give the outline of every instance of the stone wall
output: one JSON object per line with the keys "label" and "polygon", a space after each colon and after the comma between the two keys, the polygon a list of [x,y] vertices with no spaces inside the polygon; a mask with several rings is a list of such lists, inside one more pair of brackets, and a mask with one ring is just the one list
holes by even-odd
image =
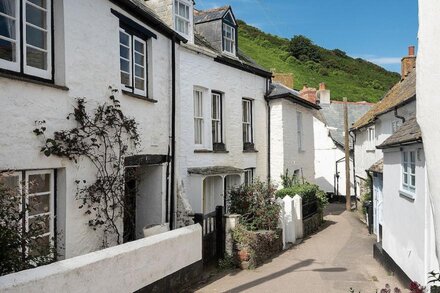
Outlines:
{"label": "stone wall", "polygon": [[322,212],[319,212],[311,217],[304,220],[303,221],[304,233],[304,237],[306,237],[316,232],[323,223],[323,216]]}

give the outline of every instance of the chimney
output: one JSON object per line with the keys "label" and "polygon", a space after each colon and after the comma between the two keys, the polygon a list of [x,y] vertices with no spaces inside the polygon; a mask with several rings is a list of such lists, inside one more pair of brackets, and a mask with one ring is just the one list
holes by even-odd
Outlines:
{"label": "chimney", "polygon": [[408,56],[402,58],[401,66],[401,70],[402,80],[406,78],[411,71],[415,68],[416,64],[415,46],[409,46],[408,51]]}
{"label": "chimney", "polygon": [[273,82],[276,82],[282,84],[287,87],[293,89],[294,85],[294,78],[292,73],[275,73],[275,70],[272,70],[273,74]]}
{"label": "chimney", "polygon": [[299,93],[302,98],[312,103],[316,104],[317,92],[318,91],[314,88],[309,88],[305,83],[303,87],[303,88]]}
{"label": "chimney", "polygon": [[319,84],[319,90],[317,93],[317,102],[320,104],[329,104],[331,103],[331,99],[330,90],[326,89],[326,84],[323,82]]}

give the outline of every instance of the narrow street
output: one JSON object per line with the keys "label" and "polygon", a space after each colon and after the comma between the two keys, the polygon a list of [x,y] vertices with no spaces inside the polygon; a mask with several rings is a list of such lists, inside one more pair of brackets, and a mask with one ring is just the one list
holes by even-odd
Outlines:
{"label": "narrow street", "polygon": [[255,270],[244,271],[236,270],[216,277],[207,284],[200,287],[197,292],[301,292],[309,293],[336,292],[350,292],[350,288],[354,289],[356,293],[360,291],[363,293],[380,291],[388,282],[392,287],[399,286],[402,290],[405,286],[398,283],[397,279],[390,275],[373,259],[372,246],[375,240],[374,236],[368,234],[367,228],[357,217],[357,213],[348,213],[344,211],[345,204],[330,204],[326,212],[325,223],[319,232],[306,239],[300,244],[292,248]]}

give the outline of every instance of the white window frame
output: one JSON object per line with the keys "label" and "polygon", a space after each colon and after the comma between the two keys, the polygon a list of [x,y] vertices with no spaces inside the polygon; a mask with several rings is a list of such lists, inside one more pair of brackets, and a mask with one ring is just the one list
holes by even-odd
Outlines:
{"label": "white window frame", "polygon": [[[217,92],[212,92],[211,95],[211,112],[212,130],[213,128],[212,135],[212,143],[224,143],[223,132],[223,103],[222,98],[223,100],[223,96],[221,93]],[[217,115],[215,118],[214,115],[214,107],[217,107]]]}
{"label": "white window frame", "polygon": [[[46,79],[50,79],[52,75],[52,29],[51,16],[51,0],[46,0],[46,8],[43,8],[27,0],[23,0],[22,10],[23,18],[22,20],[23,24],[23,63],[24,73],[30,75],[40,77]],[[45,32],[47,37],[46,42],[46,49],[42,49],[31,45],[26,43],[26,26],[28,25],[39,30]],[[32,24],[26,22],[26,5],[30,5],[39,9],[46,12],[46,29],[41,28]],[[27,65],[27,51],[28,47],[35,49],[42,52],[45,52],[46,54],[47,69],[41,69],[33,67]]]}
{"label": "white window frame", "polygon": [[[222,47],[224,53],[235,55],[236,53],[236,36],[235,27],[225,23],[224,22],[222,28],[223,48]],[[226,50],[226,42],[230,42],[232,51],[230,51]],[[231,33],[231,38],[227,37],[225,33],[229,28]]]}
{"label": "white window frame", "polygon": [[392,134],[394,134],[402,125],[402,121],[400,120],[394,120],[393,122],[392,120],[391,126]]}
{"label": "white window frame", "polygon": [[375,133],[375,127],[373,126],[367,128],[367,150],[375,150],[375,144],[376,140]]}
{"label": "white window frame", "polygon": [[193,93],[194,117],[194,144],[198,147],[203,147],[204,143],[204,108],[203,95],[203,91],[199,89],[194,89]]}
{"label": "white window frame", "polygon": [[[15,43],[15,61],[8,61],[0,58],[0,67],[3,69],[41,78],[44,79],[52,79],[52,58],[53,54],[52,49],[52,5],[51,0],[46,0],[46,8],[41,7],[27,0],[15,0],[15,9],[16,15],[13,17],[0,13],[1,16],[11,19],[15,21],[15,40],[0,35],[0,39]],[[26,19],[26,11],[27,5],[32,6],[46,13],[46,29],[42,28],[27,22]],[[29,26],[44,32],[46,37],[46,49],[39,48],[29,44],[27,44],[26,38],[27,26]],[[41,69],[27,65],[27,53],[28,47],[46,53],[46,69]],[[23,68],[23,72],[21,72],[21,68]],[[20,7],[22,8],[20,12]]]}
{"label": "white window frame", "polygon": [[[174,27],[177,32],[185,36],[189,36],[190,32],[191,22],[191,14],[192,16],[191,8],[191,4],[187,1],[178,0],[174,0]],[[181,5],[188,9],[188,17],[183,16],[178,12],[180,12],[179,7]],[[185,28],[186,26],[186,32],[184,31],[180,31],[178,28],[178,21],[182,21],[184,25]]]}
{"label": "white window frame", "polygon": [[[242,107],[243,107],[242,111],[243,115],[242,119],[243,135],[243,144],[248,143],[254,143],[253,122],[253,100],[245,98],[243,98],[242,101]],[[247,116],[247,122],[245,119],[245,111]]]}
{"label": "white window frame", "polygon": [[296,112],[297,122],[297,133],[298,151],[302,152],[303,150],[304,152],[303,139],[303,117],[302,112],[298,111]]}
{"label": "white window frame", "polygon": [[[122,89],[131,93],[142,96],[147,97],[148,89],[148,65],[147,46],[147,42],[143,39],[135,35],[120,27],[118,32],[123,34],[129,37],[129,47],[122,43],[119,35],[119,46],[123,46],[129,49],[129,59],[121,56],[121,51],[119,54],[119,60],[123,59],[129,62],[129,72],[122,71],[121,65],[120,67],[120,74],[123,73],[129,74],[129,82],[132,86],[127,86],[120,81]],[[144,76],[143,80],[144,90],[136,88],[136,79],[142,79],[136,76],[136,66],[142,66],[137,64],[135,57],[136,53],[142,54],[144,58],[143,71]],[[143,45],[143,52],[137,52],[135,45],[137,41]]]}
{"label": "white window frame", "polygon": [[[416,185],[417,181],[416,174],[416,169],[417,151],[412,149],[402,151],[401,176],[401,189],[405,194],[409,193],[413,199],[416,192]],[[414,161],[412,161],[411,155],[412,153]],[[407,183],[405,183],[405,178],[407,179]],[[412,179],[414,179],[414,184],[412,183]]]}
{"label": "white window frame", "polygon": [[255,172],[255,168],[248,168],[244,169],[244,185],[247,186],[251,185],[254,181]]}

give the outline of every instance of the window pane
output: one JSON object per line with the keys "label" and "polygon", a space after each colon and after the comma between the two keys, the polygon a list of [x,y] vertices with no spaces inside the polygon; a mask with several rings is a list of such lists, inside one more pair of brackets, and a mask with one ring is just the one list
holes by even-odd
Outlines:
{"label": "window pane", "polygon": [[411,152],[410,153],[410,162],[414,164],[415,162],[415,152],[413,151]]}
{"label": "window pane", "polygon": [[50,227],[49,222],[50,224],[50,219],[49,215],[45,215],[41,216],[35,216],[31,218],[29,218],[29,229],[38,232],[40,235],[43,234],[50,232]]}
{"label": "window pane", "polygon": [[0,59],[1,59],[14,62],[16,61],[15,43],[10,42],[5,40],[0,39]]}
{"label": "window pane", "polygon": [[138,53],[135,53],[135,63],[140,65],[144,66],[145,62],[144,64],[144,56]]}
{"label": "window pane", "polygon": [[416,182],[416,178],[413,174],[411,177],[411,185],[414,186],[415,186]]}
{"label": "window pane", "polygon": [[405,172],[403,175],[404,183],[407,184],[408,184],[408,176]]}
{"label": "window pane", "polygon": [[44,255],[42,254],[44,253],[48,253],[50,248],[50,238],[48,234],[47,236],[41,237],[39,237],[33,240],[31,246],[31,247],[35,248],[33,250],[29,250],[29,255],[34,256]]}
{"label": "window pane", "polygon": [[144,77],[144,68],[137,65],[135,67],[135,76],[143,79]]}
{"label": "window pane", "polygon": [[123,71],[127,73],[131,72],[130,71],[130,65],[129,61],[122,59],[120,59],[120,63],[121,71]]}
{"label": "window pane", "polygon": [[129,48],[128,48],[124,46],[120,45],[120,56],[126,59],[130,59],[130,53]]}
{"label": "window pane", "polygon": [[145,81],[143,79],[135,78],[135,88],[141,90],[145,90]]}
{"label": "window pane", "polygon": [[133,42],[135,43],[135,51],[140,53],[143,54],[144,52],[144,44],[138,41]]}
{"label": "window pane", "polygon": [[40,30],[35,28],[28,25],[27,24],[26,31],[26,42],[31,45],[42,49],[46,49],[46,32]]}
{"label": "window pane", "polygon": [[17,194],[19,194],[20,186],[20,182],[19,176],[15,175],[10,175],[12,176],[0,176],[0,181],[3,185],[3,187],[7,189],[8,192],[13,192]]}
{"label": "window pane", "polygon": [[26,21],[39,27],[46,29],[46,12],[34,6],[27,4],[26,7]]}
{"label": "window pane", "polygon": [[27,65],[33,67],[46,70],[47,68],[47,64],[46,60],[48,55],[44,52],[28,47],[27,48]]}
{"label": "window pane", "polygon": [[40,195],[30,196],[29,199],[29,214],[30,216],[43,213],[46,213],[50,211],[50,194],[46,194],[44,195]]}
{"label": "window pane", "polygon": [[28,0],[28,2],[30,2],[44,8],[46,8],[47,2],[46,4],[46,0]]}
{"label": "window pane", "polygon": [[127,73],[121,72],[121,84],[129,86],[131,86],[130,83],[130,75]]}
{"label": "window pane", "polygon": [[29,193],[33,194],[34,193],[49,192],[50,190],[50,179],[51,175],[49,174],[38,174],[34,175],[29,175]]}
{"label": "window pane", "polygon": [[126,33],[120,31],[120,43],[126,45],[128,47],[130,46],[130,42],[129,37]]}
{"label": "window pane", "polygon": [[16,0],[0,0],[0,12],[6,14],[10,16],[16,17]]}
{"label": "window pane", "polygon": [[415,174],[415,164],[411,164],[411,174]]}
{"label": "window pane", "polygon": [[408,162],[408,157],[407,152],[403,152],[403,156],[404,162]]}
{"label": "window pane", "polygon": [[15,33],[16,35],[15,20],[13,20],[4,16],[0,16],[0,35],[4,36],[8,38],[13,39],[15,40],[16,38]]}

